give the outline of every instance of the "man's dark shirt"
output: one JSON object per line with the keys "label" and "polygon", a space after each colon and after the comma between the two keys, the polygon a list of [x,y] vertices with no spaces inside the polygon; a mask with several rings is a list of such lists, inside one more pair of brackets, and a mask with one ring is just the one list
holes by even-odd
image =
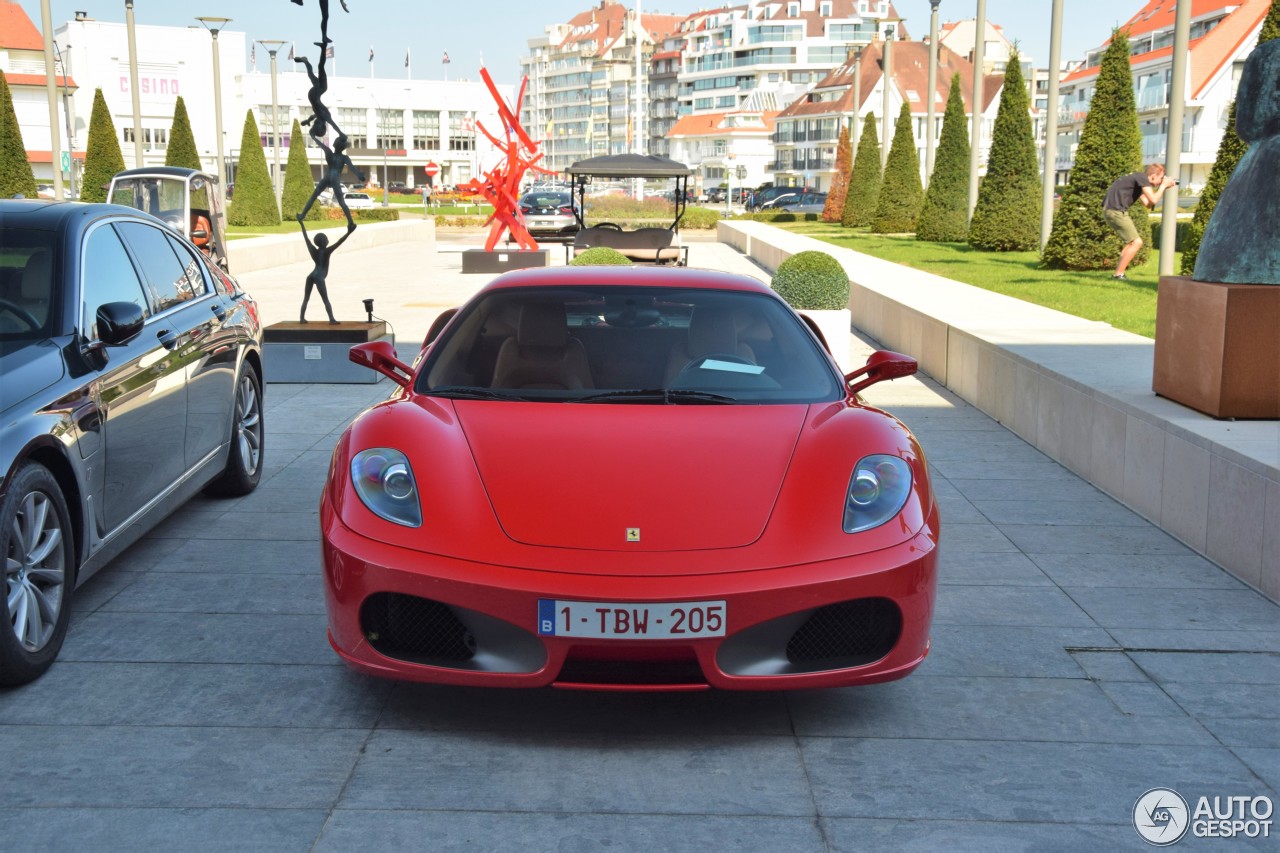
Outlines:
{"label": "man's dark shirt", "polygon": [[1136,172],[1117,179],[1109,188],[1103,205],[1104,209],[1120,211],[1127,211],[1137,200],[1141,196],[1143,188],[1152,186],[1151,182],[1143,172]]}

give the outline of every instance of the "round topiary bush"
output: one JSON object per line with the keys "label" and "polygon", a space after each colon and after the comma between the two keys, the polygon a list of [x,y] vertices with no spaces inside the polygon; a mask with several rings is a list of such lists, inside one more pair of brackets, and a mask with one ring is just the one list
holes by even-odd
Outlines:
{"label": "round topiary bush", "polygon": [[620,252],[610,247],[594,247],[586,250],[572,260],[569,265],[631,265],[632,261]]}
{"label": "round topiary bush", "polygon": [[831,255],[820,251],[802,251],[781,262],[770,284],[776,292],[794,308],[809,310],[838,310],[847,308],[850,291],[850,280],[843,268]]}

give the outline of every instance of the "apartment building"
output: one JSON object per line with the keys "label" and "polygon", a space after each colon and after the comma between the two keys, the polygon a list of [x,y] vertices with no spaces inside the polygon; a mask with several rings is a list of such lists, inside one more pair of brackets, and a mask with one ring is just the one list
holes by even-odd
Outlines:
{"label": "apartment building", "polygon": [[[1137,105],[1144,163],[1166,162],[1170,142],[1180,146],[1180,179],[1183,189],[1195,193],[1204,185],[1213,164],[1244,63],[1255,44],[1271,0],[1195,0],[1192,7],[1186,68],[1184,122],[1181,129],[1170,129],[1168,118],[1176,5],[1168,0],[1150,0],[1119,29],[1129,32],[1134,92]],[[1075,153],[1096,85],[1101,57],[1110,42],[1109,38],[1088,54],[1085,63],[1062,80],[1056,170],[1059,183],[1068,180]]]}

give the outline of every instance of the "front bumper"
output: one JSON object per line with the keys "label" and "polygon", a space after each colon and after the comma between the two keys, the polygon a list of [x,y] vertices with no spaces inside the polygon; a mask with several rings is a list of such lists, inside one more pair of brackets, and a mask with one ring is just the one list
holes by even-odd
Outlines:
{"label": "front bumper", "polygon": [[[364,537],[344,525],[326,499],[320,508],[330,644],[346,663],[365,674],[402,680],[496,687],[557,687],[606,690],[786,689],[845,686],[895,680],[912,672],[927,656],[936,585],[937,510],[919,534],[909,542],[877,552],[803,565],[729,573],[655,578],[557,573],[470,562],[409,550]],[[725,636],[686,640],[586,639],[536,635],[539,599],[648,603],[723,600],[727,614]],[[849,640],[836,639],[836,654],[795,652],[795,638],[840,625],[846,615],[861,621],[849,627]],[[388,649],[388,634],[403,619],[412,619],[416,637],[430,635],[430,652],[403,653],[404,644]]]}

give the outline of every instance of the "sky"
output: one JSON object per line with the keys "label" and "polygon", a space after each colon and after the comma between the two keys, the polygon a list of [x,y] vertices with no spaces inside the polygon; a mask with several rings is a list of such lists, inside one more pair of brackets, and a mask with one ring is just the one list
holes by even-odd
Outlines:
{"label": "sky", "polygon": [[[369,48],[374,52],[374,74],[385,77],[403,77],[406,51],[410,54],[410,73],[414,79],[479,79],[478,69],[483,63],[498,83],[515,84],[519,73],[518,58],[527,52],[527,39],[541,35],[548,24],[565,21],[595,5],[589,0],[477,0],[458,6],[437,0],[346,0],[350,13],[343,12],[338,0],[331,0],[329,31],[334,42],[337,72],[343,76],[369,76]],[[244,31],[249,39],[280,39],[308,46],[318,38],[319,21],[318,0],[305,0],[301,7],[288,0],[134,0],[134,16],[136,25],[196,26],[195,15],[232,17],[227,29]],[[1103,43],[1113,28],[1141,9],[1144,0],[1064,0],[1062,59],[1083,59],[1086,51]],[[1041,68],[1048,62],[1052,0],[986,0],[987,21],[1001,26],[1008,37]],[[124,22],[124,0],[48,0],[55,29],[79,10],[98,20]],[[929,34],[930,0],[893,0],[911,38],[918,39]],[[641,13],[685,14],[718,5],[714,0],[641,0]],[[977,0],[940,0],[939,22],[975,17]],[[19,0],[38,29],[41,21],[41,0]],[[258,51],[259,68],[267,69],[266,51]],[[441,58],[447,52],[452,62],[444,66]],[[730,5],[741,5],[744,0],[730,0]]]}

